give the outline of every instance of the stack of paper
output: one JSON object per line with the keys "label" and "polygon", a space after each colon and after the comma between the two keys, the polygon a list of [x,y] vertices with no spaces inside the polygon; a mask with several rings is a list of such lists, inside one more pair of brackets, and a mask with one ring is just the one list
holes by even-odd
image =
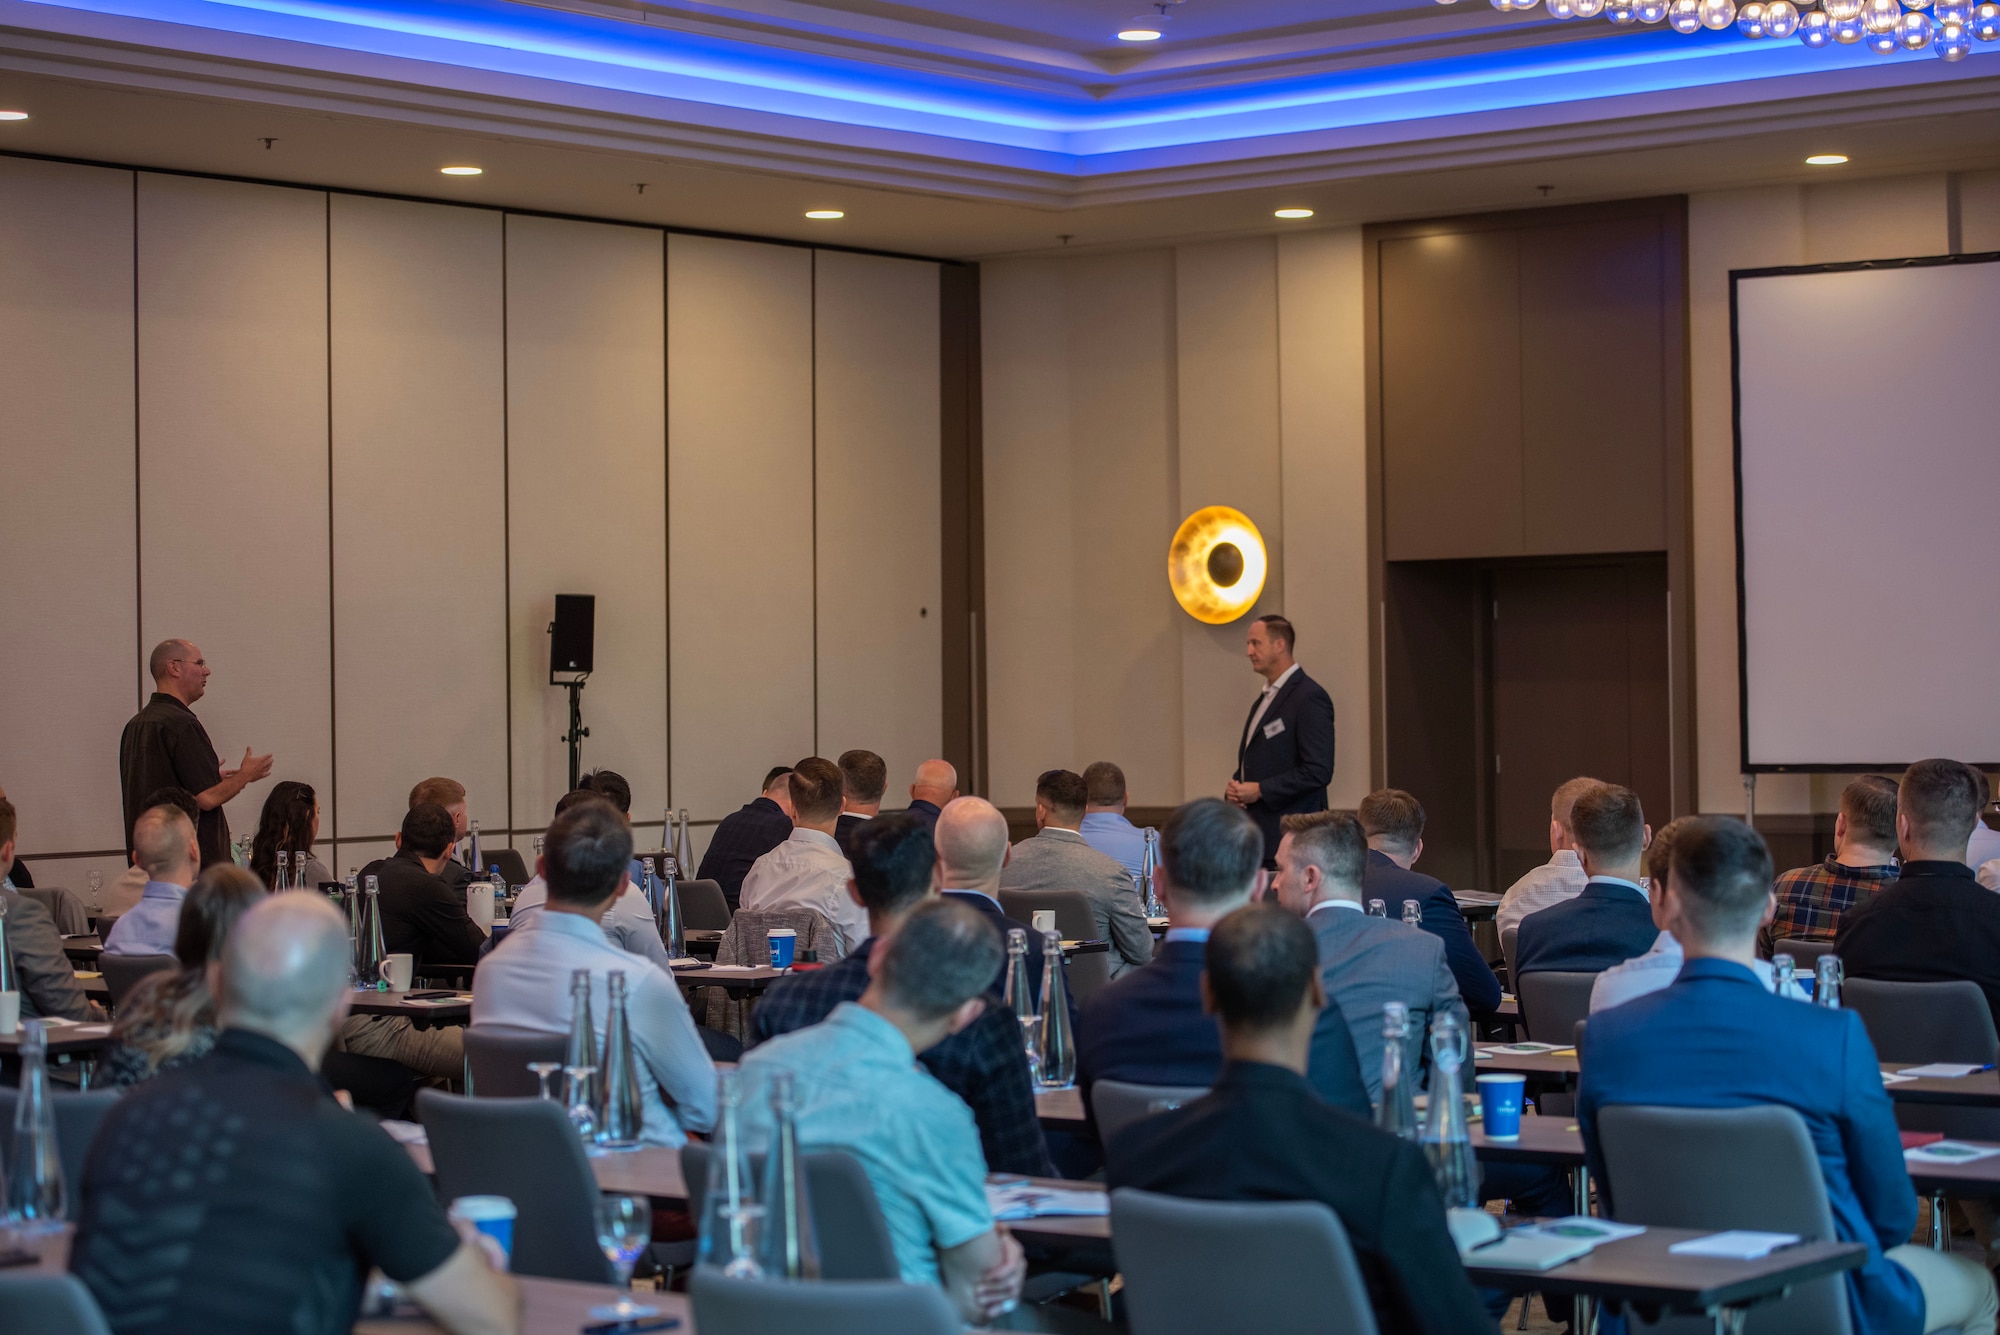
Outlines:
{"label": "stack of paper", "polygon": [[1671,1254],[1722,1259],[1747,1260],[1761,1259],[1780,1249],[1798,1244],[1801,1240],[1800,1235],[1744,1230],[1730,1230],[1674,1244],[1668,1249]]}
{"label": "stack of paper", "polygon": [[1041,1186],[1023,1183],[988,1183],[985,1189],[994,1218],[1001,1220],[1017,1220],[1050,1216],[1101,1216],[1109,1214],[1109,1196],[1105,1191]]}
{"label": "stack of paper", "polygon": [[1905,1160],[1910,1163],[1931,1165],[1963,1163],[2000,1154],[2000,1146],[1976,1145],[1947,1140],[1934,1142],[1905,1149]]}
{"label": "stack of paper", "polygon": [[1975,1072],[1992,1069],[1992,1067],[1972,1064],[1942,1063],[1933,1063],[1925,1065],[1900,1069],[1896,1074],[1910,1078],[1961,1078]]}
{"label": "stack of paper", "polygon": [[1462,1260],[1473,1267],[1542,1271],[1581,1257],[1602,1244],[1644,1233],[1644,1228],[1586,1216],[1575,1216],[1512,1228],[1498,1239],[1461,1249]]}

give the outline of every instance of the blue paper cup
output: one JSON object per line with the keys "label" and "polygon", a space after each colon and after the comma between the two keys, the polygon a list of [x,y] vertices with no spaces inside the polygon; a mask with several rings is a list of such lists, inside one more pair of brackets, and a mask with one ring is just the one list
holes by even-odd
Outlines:
{"label": "blue paper cup", "polygon": [[1484,1134],[1488,1140],[1514,1140],[1519,1138],[1524,1099],[1525,1075],[1517,1073],[1484,1073],[1476,1076],[1481,1105]]}
{"label": "blue paper cup", "polygon": [[793,965],[796,941],[796,931],[781,928],[769,930],[768,936],[771,966],[776,969],[788,969]]}
{"label": "blue paper cup", "polygon": [[493,1238],[503,1252],[511,1259],[511,1248],[517,1209],[510,1199],[502,1196],[481,1195],[460,1197],[453,1200],[447,1214],[455,1221],[461,1220],[471,1224],[477,1231]]}

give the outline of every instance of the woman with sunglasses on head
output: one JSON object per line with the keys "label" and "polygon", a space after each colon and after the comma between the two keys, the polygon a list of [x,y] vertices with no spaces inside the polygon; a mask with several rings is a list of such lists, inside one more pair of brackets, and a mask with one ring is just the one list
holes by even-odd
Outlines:
{"label": "woman with sunglasses on head", "polygon": [[[289,861],[307,853],[304,883],[309,890],[336,879],[330,870],[316,857],[310,856],[319,827],[319,807],[312,786],[298,781],[282,781],[274,785],[263,806],[259,826],[253,842],[249,868],[269,888],[275,888],[277,857],[282,851]],[[290,870],[295,879],[298,872],[295,863]]]}

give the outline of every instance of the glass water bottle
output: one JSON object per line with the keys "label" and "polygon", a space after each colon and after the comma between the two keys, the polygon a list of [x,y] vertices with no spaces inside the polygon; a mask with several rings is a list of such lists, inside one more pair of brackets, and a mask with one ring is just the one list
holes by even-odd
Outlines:
{"label": "glass water bottle", "polygon": [[8,943],[6,914],[7,910],[4,898],[0,898],[0,993],[19,992],[19,981],[15,971]]}
{"label": "glass water bottle", "polygon": [[1158,835],[1156,828],[1148,827],[1144,833],[1144,849],[1141,874],[1142,896],[1147,916],[1151,918],[1164,916],[1164,911],[1157,893]]}
{"label": "glass water bottle", "polygon": [[1777,953],[1772,957],[1773,975],[1773,991],[1778,995],[1782,996],[1786,994],[1789,985],[1794,979],[1795,961],[1793,956],[1787,953]]}
{"label": "glass water bottle", "polygon": [[1422,919],[1422,911],[1420,901],[1407,899],[1402,901],[1401,920],[1408,925],[1421,927]]}
{"label": "glass water bottle", "polygon": [[1370,899],[1367,904],[1367,916],[1386,918],[1386,906],[1384,901],[1380,899]]}
{"label": "glass water bottle", "polygon": [[1405,1072],[1405,1058],[1409,1037],[1409,1014],[1405,1003],[1393,1001],[1384,1004],[1383,1044],[1380,1100],[1375,1111],[1378,1128],[1402,1139],[1414,1141],[1419,1138],[1420,1128],[1414,1104],[1414,1074]]}
{"label": "glass water bottle", "polygon": [[1461,1073],[1468,1049],[1468,1034],[1456,1015],[1446,1010],[1432,1017],[1430,1039],[1433,1063],[1428,1112],[1421,1140],[1434,1172],[1445,1208],[1477,1208],[1481,1175],[1471,1144],[1465,1109]]}
{"label": "glass water bottle", "polygon": [[362,914],[356,933],[356,975],[358,986],[375,987],[384,982],[382,971],[387,953],[384,938],[381,914],[378,877],[371,875],[365,881]]}
{"label": "glass water bottle", "polygon": [[770,1099],[773,1118],[773,1136],[766,1157],[763,1187],[764,1233],[760,1250],[761,1269],[771,1278],[811,1280],[820,1278],[820,1266],[806,1173],[797,1135],[797,1104],[792,1073],[780,1071],[772,1076]]}
{"label": "glass water bottle", "polygon": [[1820,956],[1816,963],[1813,1004],[1834,1009],[1841,1009],[1841,993],[1844,980],[1844,967],[1838,955],[1829,953]]}
{"label": "glass water bottle", "polygon": [[476,876],[484,866],[482,858],[479,824],[476,818],[468,821],[469,856],[467,866]]}
{"label": "glass water bottle", "polygon": [[603,1110],[595,1132],[596,1143],[609,1148],[630,1148],[640,1141],[644,1113],[628,1018],[625,971],[613,970],[608,973],[608,1012],[602,1063]]}
{"label": "glass water bottle", "polygon": [[1021,1027],[1023,1047],[1032,1073],[1039,1059],[1041,1016],[1030,982],[1025,930],[1011,927],[1008,932],[1008,964],[1004,987],[1004,1000],[1011,1008]]}
{"label": "glass water bottle", "polygon": [[283,893],[291,888],[289,869],[289,853],[283,849],[277,849],[275,856],[275,870],[271,892],[276,893]]}
{"label": "glass water bottle", "polygon": [[20,1021],[21,1038],[18,1047],[21,1071],[15,1114],[13,1151],[6,1195],[6,1217],[16,1232],[33,1237],[61,1230],[66,1209],[66,1192],[46,1068],[46,1032],[43,1020],[32,1018]]}
{"label": "glass water bottle", "polygon": [[678,830],[674,845],[674,853],[677,874],[691,874],[695,864],[693,859],[689,811],[681,808],[677,814]]}
{"label": "glass water bottle", "polygon": [[741,1128],[742,1087],[740,1074],[734,1070],[718,1071],[718,1114],[715,1133],[711,1141],[698,1238],[697,1264],[713,1266],[732,1278],[761,1278],[762,1270],[757,1255],[763,1212],[755,1191]]}
{"label": "glass water bottle", "polygon": [[1044,970],[1037,1083],[1039,1088],[1051,1090],[1072,1088],[1076,1075],[1076,1052],[1067,1005],[1064,959],[1058,934],[1050,929],[1044,933]]}
{"label": "glass water bottle", "polygon": [[670,959],[686,958],[685,926],[677,890],[678,858],[668,858],[665,864],[665,874],[659,890],[660,897],[656,920],[664,946]]}

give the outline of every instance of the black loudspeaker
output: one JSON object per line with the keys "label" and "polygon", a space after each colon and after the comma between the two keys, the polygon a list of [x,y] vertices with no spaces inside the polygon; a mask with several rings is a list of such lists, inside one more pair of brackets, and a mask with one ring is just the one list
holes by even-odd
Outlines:
{"label": "black loudspeaker", "polygon": [[551,673],[565,672],[588,673],[593,670],[594,652],[594,595],[556,594],[555,599],[555,618],[551,626]]}

